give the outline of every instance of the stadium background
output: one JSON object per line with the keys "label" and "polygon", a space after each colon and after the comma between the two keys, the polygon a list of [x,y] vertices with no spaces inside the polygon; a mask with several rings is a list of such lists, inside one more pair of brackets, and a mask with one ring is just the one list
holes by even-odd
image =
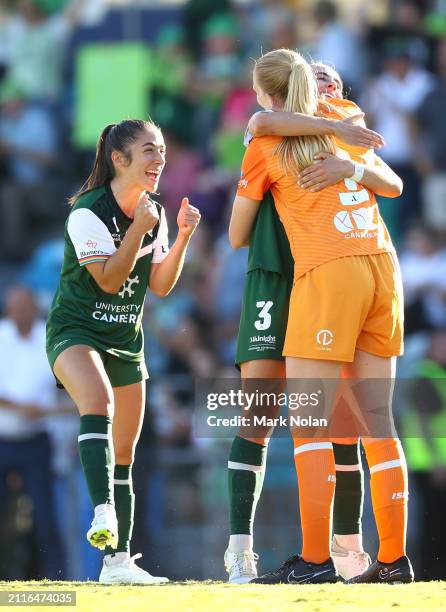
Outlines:
{"label": "stadium background", "polygon": [[[193,239],[182,279],[172,295],[162,300],[149,296],[145,321],[147,358],[151,374],[146,417],[136,459],[134,477],[137,499],[133,552],[143,552],[143,565],[171,578],[224,578],[223,557],[227,537],[226,480],[227,440],[194,439],[191,428],[195,378],[234,376],[233,360],[247,252],[230,250],[226,230],[243,150],[241,135],[257,103],[251,87],[252,58],[275,47],[295,47],[336,67],[344,79],[347,93],[367,112],[367,124],[383,134],[388,144],[381,155],[406,181],[403,196],[380,204],[399,250],[406,293],[406,352],[398,371],[417,382],[423,362],[429,356],[432,376],[442,377],[446,366],[446,67],[446,3],[441,0],[340,0],[336,2],[304,0],[140,0],[0,0],[0,304],[5,307],[10,288],[22,283],[33,290],[44,318],[58,279],[63,247],[62,234],[68,197],[87,175],[98,133],[106,123],[128,117],[152,117],[163,129],[169,155],[159,190],[174,234],[176,212],[183,194],[202,210],[202,224]],[[100,556],[84,539],[91,511],[77,456],[77,418],[65,398],[50,396],[28,419],[31,427],[10,428],[10,411],[0,410],[0,579],[52,578],[82,580],[98,576]],[[446,454],[439,440],[420,453],[408,451],[411,485],[409,551],[419,578],[446,578],[446,533],[442,513],[446,504]],[[269,568],[296,551],[298,544],[297,498],[290,440],[272,439],[264,493],[257,512],[256,549],[261,555],[262,568]],[[426,369],[417,391],[397,407],[401,425],[416,414],[429,429],[430,419],[446,420],[446,395],[436,383],[426,386]],[[51,456],[36,460],[26,456],[29,431],[47,432],[52,442]],[[6,448],[33,464],[35,483],[43,474],[49,487],[37,486],[30,497],[23,471],[12,467]],[[376,536],[367,496],[364,523],[367,551],[376,551]],[[0,366],[8,357],[7,347],[1,346]],[[7,392],[0,371],[0,399]],[[35,364],[46,356],[35,354]],[[29,384],[24,374],[19,385]]]}

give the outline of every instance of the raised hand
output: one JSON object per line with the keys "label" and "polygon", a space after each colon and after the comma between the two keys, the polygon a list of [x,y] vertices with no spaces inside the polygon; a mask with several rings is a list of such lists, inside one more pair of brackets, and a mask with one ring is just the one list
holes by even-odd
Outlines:
{"label": "raised hand", "polygon": [[350,145],[363,147],[369,149],[377,148],[378,149],[382,148],[385,144],[384,138],[376,132],[367,128],[359,123],[364,117],[364,113],[359,113],[347,119],[336,122],[335,129],[336,136],[343,142]]}
{"label": "raised hand", "polygon": [[343,159],[327,152],[321,151],[315,155],[313,164],[309,166],[299,173],[299,186],[310,191],[315,192],[327,187],[333,185],[342,180],[351,176],[354,172],[354,165],[351,160]]}
{"label": "raised hand", "polygon": [[159,219],[159,216],[157,208],[154,202],[150,198],[146,192],[143,192],[136,207],[133,222],[138,228],[144,234],[150,231],[155,226]]}
{"label": "raised hand", "polygon": [[179,230],[179,234],[188,237],[192,235],[198,225],[200,221],[201,217],[199,210],[195,207],[189,204],[189,200],[186,196],[182,200],[179,212],[177,218],[177,222]]}

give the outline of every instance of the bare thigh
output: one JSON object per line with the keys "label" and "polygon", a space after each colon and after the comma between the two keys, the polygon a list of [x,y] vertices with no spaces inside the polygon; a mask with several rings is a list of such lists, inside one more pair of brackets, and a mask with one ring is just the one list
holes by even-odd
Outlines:
{"label": "bare thigh", "polygon": [[129,465],[133,462],[136,445],[140,435],[144,415],[145,403],[145,396],[146,384],[144,380],[140,382],[120,387],[113,388],[115,409],[115,413],[113,423],[113,440],[115,455],[115,462],[119,465]]}
{"label": "bare thigh", "polygon": [[76,345],[70,347],[61,353],[57,358],[54,365],[54,373],[63,385],[78,408],[80,415],[94,414],[112,417],[114,408],[113,401],[113,391],[99,353],[91,347],[86,345]]}

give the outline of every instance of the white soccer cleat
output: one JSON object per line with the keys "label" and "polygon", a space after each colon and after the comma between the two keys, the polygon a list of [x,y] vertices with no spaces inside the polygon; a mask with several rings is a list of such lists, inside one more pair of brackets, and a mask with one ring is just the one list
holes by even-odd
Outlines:
{"label": "white soccer cleat", "polygon": [[[139,553],[131,557],[128,553],[117,553],[118,558],[118,561],[112,558],[108,561],[104,559],[102,569],[99,578],[99,582],[105,584],[151,584],[153,585],[170,582],[167,577],[161,577],[153,576],[148,572],[139,567],[135,564],[135,560],[143,556]],[[119,555],[125,555],[124,558],[118,556]]]}
{"label": "white soccer cleat", "polygon": [[118,526],[115,508],[112,504],[102,504],[95,507],[95,514],[90,528],[88,531],[86,536],[91,545],[100,549],[103,550],[106,545],[116,548],[118,543]]}
{"label": "white soccer cleat", "polygon": [[334,565],[338,573],[345,581],[364,573],[366,569],[370,566],[371,562],[370,556],[365,552],[359,552],[347,549],[339,545],[339,544],[334,537],[331,548],[331,554]]}
{"label": "white soccer cleat", "polygon": [[229,576],[228,582],[234,584],[245,584],[258,577],[256,564],[259,557],[258,555],[250,550],[246,550],[238,552],[233,552],[227,549],[224,556],[224,563]]}

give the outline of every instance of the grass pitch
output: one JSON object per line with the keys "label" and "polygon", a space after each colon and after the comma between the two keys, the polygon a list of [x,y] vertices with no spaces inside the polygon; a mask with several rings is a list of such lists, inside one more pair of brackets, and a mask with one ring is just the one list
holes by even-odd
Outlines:
{"label": "grass pitch", "polygon": [[[279,585],[275,586],[253,585],[240,586],[208,581],[202,582],[171,583],[167,585],[153,586],[103,586],[96,583],[60,582],[0,582],[0,591],[76,591],[76,607],[63,606],[65,610],[105,612],[164,612],[228,612],[241,610],[248,612],[310,612],[369,610],[391,610],[395,611],[446,610],[446,582],[436,582],[389,586],[381,585],[317,585],[295,586]],[[16,610],[30,610],[29,606],[13,605]],[[32,606],[38,609],[52,609],[48,606]]]}

